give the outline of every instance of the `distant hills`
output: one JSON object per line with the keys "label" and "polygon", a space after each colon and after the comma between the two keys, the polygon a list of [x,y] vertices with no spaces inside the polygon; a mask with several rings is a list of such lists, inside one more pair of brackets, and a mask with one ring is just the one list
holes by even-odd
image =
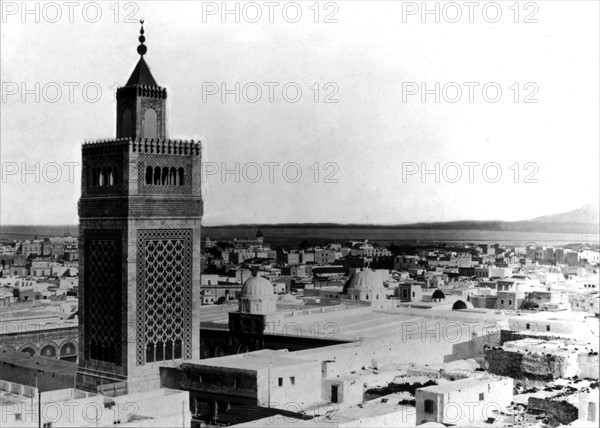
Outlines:
{"label": "distant hills", "polygon": [[470,229],[479,230],[502,231],[544,232],[549,233],[574,233],[599,234],[599,204],[590,204],[575,210],[563,213],[549,215],[543,216],[528,220],[518,221],[467,221],[449,222],[421,223],[406,225],[399,225],[398,228],[427,228],[443,230],[450,229]]}
{"label": "distant hills", "polygon": [[593,224],[597,227],[599,223],[599,204],[590,204],[569,212],[544,216],[529,220],[530,222],[545,223],[570,223]]}
{"label": "distant hills", "polygon": [[252,228],[262,227],[275,228],[356,228],[367,229],[371,228],[404,230],[415,229],[444,230],[472,230],[530,232],[599,234],[599,204],[590,204],[570,212],[548,215],[528,220],[516,221],[460,221],[402,224],[393,225],[359,224],[315,223],[296,223],[259,225],[255,224],[243,224],[227,226],[210,226],[206,228],[241,228],[245,227]]}

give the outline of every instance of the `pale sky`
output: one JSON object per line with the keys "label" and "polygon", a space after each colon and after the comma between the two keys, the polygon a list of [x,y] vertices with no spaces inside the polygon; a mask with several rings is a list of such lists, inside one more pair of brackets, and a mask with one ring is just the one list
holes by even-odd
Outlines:
{"label": "pale sky", "polygon": [[[138,61],[139,24],[123,22],[126,16],[145,19],[146,59],[157,82],[168,89],[168,137],[203,141],[206,171],[240,164],[239,184],[233,174],[207,176],[204,191],[206,225],[249,223],[324,222],[388,224],[456,220],[520,220],[574,209],[599,200],[599,3],[595,1],[547,1],[521,2],[517,18],[512,0],[474,9],[472,24],[465,4],[439,2],[440,24],[433,15],[409,14],[423,2],[321,1],[316,24],[314,1],[296,3],[303,16],[293,24],[297,6],[280,1],[269,23],[269,8],[261,1],[248,6],[239,1],[240,17],[202,14],[221,7],[221,2],[163,1],[120,3],[118,18],[113,2],[99,2],[102,15],[95,23],[95,7],[80,1],[69,22],[69,9],[63,5],[59,19],[56,7],[39,3],[39,24],[34,13],[22,16],[21,2],[2,2],[1,47],[2,112],[1,119],[2,197],[1,224],[77,224],[82,141],[115,137],[114,83],[124,84]],[[224,100],[207,92],[223,84],[232,91],[240,83],[240,103],[232,93]],[[437,161],[440,165],[439,184],[433,175],[402,175],[416,166],[433,169]],[[440,103],[432,93],[422,102],[420,92],[411,96],[407,91],[424,85],[433,90],[440,83]],[[503,176],[492,184],[497,171],[490,166],[485,180],[481,167],[494,161]],[[295,168],[289,167],[284,177],[282,166],[293,163],[302,170],[302,177],[294,184]],[[33,171],[39,161],[39,184],[34,173],[21,176],[23,166]],[[270,183],[268,162],[278,162]],[[274,83],[274,102],[270,103],[268,82]],[[452,24],[457,9],[453,5],[461,7],[462,19]],[[255,86],[262,87],[262,96],[254,104]],[[250,23],[259,7],[263,15],[257,23]],[[75,180],[69,180],[69,163],[74,163]],[[472,82],[474,101],[470,103],[467,82]],[[457,164],[463,176],[452,184]],[[503,91],[499,100],[492,104],[498,86]],[[62,176],[56,180],[55,163],[61,166]],[[261,166],[262,176],[255,181],[256,164]],[[526,183],[526,176],[533,171],[536,182]],[[329,95],[338,103],[324,103],[324,98]],[[95,86],[103,92],[95,103]],[[467,163],[475,163],[472,180]],[[337,182],[324,182],[330,172]],[[496,8],[503,14],[494,24]],[[463,95],[453,104],[457,88]],[[296,87],[303,91],[295,104]],[[281,92],[288,83],[287,101]],[[22,99],[24,87],[33,91]],[[487,101],[481,92],[487,83]],[[321,173],[314,177],[316,162]],[[437,2],[426,2],[433,10]]]}

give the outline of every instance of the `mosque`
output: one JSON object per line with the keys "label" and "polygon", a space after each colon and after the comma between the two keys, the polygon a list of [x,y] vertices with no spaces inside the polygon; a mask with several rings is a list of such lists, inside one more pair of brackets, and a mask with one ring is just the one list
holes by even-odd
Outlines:
{"label": "mosque", "polygon": [[238,301],[238,311],[228,313],[228,329],[214,322],[200,324],[200,348],[201,358],[219,357],[264,349],[296,351],[351,341],[353,339],[329,339],[302,331],[286,321],[296,314],[314,311],[328,311],[336,306],[345,307],[363,307],[367,306],[377,308],[392,307],[396,303],[387,299],[388,292],[380,276],[372,269],[361,269],[349,278],[342,291],[330,305],[326,302],[320,307],[309,309],[295,310],[296,304],[303,302],[290,294],[277,295],[271,282],[256,272],[244,282]]}

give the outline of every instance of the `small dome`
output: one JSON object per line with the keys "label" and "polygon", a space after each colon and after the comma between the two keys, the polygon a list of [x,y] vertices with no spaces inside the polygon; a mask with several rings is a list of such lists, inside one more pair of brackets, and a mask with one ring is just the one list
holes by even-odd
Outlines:
{"label": "small dome", "polygon": [[242,288],[241,293],[242,296],[254,297],[273,296],[274,294],[274,288],[271,282],[255,273],[253,276],[246,280]]}
{"label": "small dome", "polygon": [[283,302],[298,302],[298,300],[296,297],[291,294],[284,294],[278,298],[278,301]]}
{"label": "small dome", "polygon": [[432,299],[445,299],[445,294],[440,290],[438,289],[434,291],[432,295]]}
{"label": "small dome", "polygon": [[383,281],[379,275],[374,271],[370,269],[364,269],[354,274],[349,280],[348,289],[363,290],[375,290],[384,289]]}
{"label": "small dome", "polygon": [[264,237],[264,235],[262,231],[260,230],[258,230],[256,234],[256,238],[260,238]]}

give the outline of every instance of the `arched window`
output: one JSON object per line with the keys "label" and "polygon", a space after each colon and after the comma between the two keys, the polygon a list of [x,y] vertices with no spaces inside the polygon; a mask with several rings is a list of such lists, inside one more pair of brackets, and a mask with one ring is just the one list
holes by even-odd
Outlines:
{"label": "arched window", "polygon": [[182,358],[182,343],[180,339],[176,339],[174,343],[174,357],[175,359],[179,359]]}
{"label": "arched window", "polygon": [[146,169],[145,182],[147,185],[151,185],[153,181],[152,179],[153,173],[153,168],[150,166],[149,165]]}
{"label": "arched window", "polygon": [[167,167],[163,167],[162,171],[161,184],[163,185],[167,185],[168,183],[168,177],[169,171]]}
{"label": "arched window", "polygon": [[160,185],[160,180],[161,170],[158,166],[154,168],[154,185]]}
{"label": "arched window", "polygon": [[221,357],[226,355],[225,348],[222,346],[220,345],[215,348],[214,355],[216,357]]}
{"label": "arched window", "polygon": [[98,358],[97,345],[95,340],[91,340],[90,342],[90,346],[89,351],[91,360],[92,359],[96,359]]}
{"label": "arched window", "polygon": [[107,170],[107,185],[109,186],[113,186],[114,184],[114,176],[112,167],[108,167]]}
{"label": "arched window", "polygon": [[127,137],[132,137],[134,133],[134,126],[133,121],[132,114],[130,109],[125,109],[122,116],[122,121],[121,132],[122,136]]}
{"label": "arched window", "polygon": [[173,166],[170,170],[169,175],[169,185],[177,185],[177,173],[175,168]]}
{"label": "arched window", "polygon": [[103,349],[105,361],[113,363],[116,361],[116,348],[114,344],[110,344],[112,345],[109,345]]}
{"label": "arched window", "polygon": [[178,184],[181,186],[183,186],[185,183],[184,169],[185,168],[182,167],[178,168],[178,172],[179,180]]}
{"label": "arched window", "polygon": [[69,342],[69,343],[64,344],[61,348],[60,352],[60,356],[62,357],[75,355],[76,353],[76,349],[74,344]]}
{"label": "arched window", "polygon": [[47,345],[42,348],[40,352],[40,355],[47,357],[56,358],[57,352],[56,354],[56,349],[51,345]]}
{"label": "arched window", "polygon": [[158,138],[158,119],[156,110],[150,108],[145,111],[144,115],[143,136],[146,138]]}
{"label": "arched window", "polygon": [[154,348],[154,344],[152,343],[147,343],[146,348],[146,361],[147,363],[154,362],[155,360]]}
{"label": "arched window", "polygon": [[155,353],[156,356],[155,361],[164,361],[164,345],[162,341],[158,341],[156,344]]}
{"label": "arched window", "polygon": [[173,341],[169,340],[168,339],[165,343],[165,361],[168,361],[173,359]]}
{"label": "arched window", "polygon": [[27,353],[32,356],[36,355],[36,350],[31,347],[27,347],[23,348],[19,351]]}
{"label": "arched window", "polygon": [[103,168],[99,170],[99,186],[105,186],[107,181],[107,173],[106,168]]}

